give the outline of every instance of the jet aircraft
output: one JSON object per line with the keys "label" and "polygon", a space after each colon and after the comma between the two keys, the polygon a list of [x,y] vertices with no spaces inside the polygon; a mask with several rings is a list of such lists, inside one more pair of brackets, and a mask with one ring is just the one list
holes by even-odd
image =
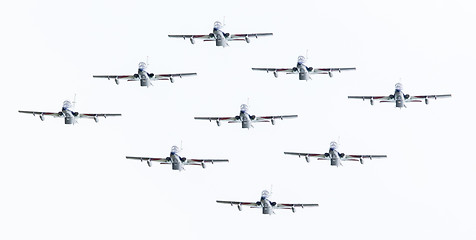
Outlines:
{"label": "jet aircraft", "polygon": [[252,123],[255,122],[271,122],[274,126],[276,118],[277,119],[281,119],[281,120],[289,118],[296,118],[299,116],[297,115],[289,115],[267,116],[260,116],[250,115],[248,112],[249,106],[243,103],[240,107],[240,114],[234,117],[196,117],[193,119],[200,120],[208,120],[211,122],[212,120],[216,121],[216,122],[218,126],[222,125],[220,121],[228,121],[228,123],[242,123],[242,128],[248,128],[253,127]]}
{"label": "jet aircraft", "polygon": [[170,157],[161,158],[143,157],[138,157],[126,156],[127,159],[131,159],[135,160],[146,161],[149,167],[151,167],[153,162],[157,162],[161,164],[171,164],[173,170],[178,170],[180,171],[185,170],[184,165],[195,165],[202,166],[202,168],[205,168],[207,163],[228,162],[228,159],[188,159],[179,155],[180,149],[176,146],[171,147]]}
{"label": "jet aircraft", "polygon": [[218,200],[215,202],[219,203],[228,204],[232,205],[230,206],[237,205],[239,211],[242,211],[242,206],[246,206],[252,208],[262,208],[262,213],[265,214],[270,214],[268,215],[274,214],[274,209],[289,209],[293,211],[291,212],[295,212],[297,207],[302,207],[300,208],[309,207],[316,207],[320,205],[316,204],[285,204],[273,202],[268,199],[270,195],[271,195],[269,191],[263,189],[260,200],[256,202],[248,202],[228,201],[224,201]]}
{"label": "jet aircraft", "polygon": [[250,44],[250,38],[253,37],[257,38],[263,36],[270,36],[274,33],[257,33],[239,34],[235,34],[225,33],[223,30],[223,24],[217,20],[214,24],[212,33],[204,35],[168,35],[169,37],[174,38],[181,38],[185,39],[188,38],[192,44],[195,44],[195,39],[200,39],[204,41],[215,41],[216,46],[220,46],[224,47],[229,46],[228,43],[230,41],[245,41]]}
{"label": "jet aircraft", "polygon": [[319,154],[313,153],[290,152],[284,152],[284,154],[291,155],[304,156],[306,161],[309,163],[310,161],[310,157],[316,157],[318,161],[319,160],[330,160],[331,164],[331,166],[342,166],[342,161],[360,161],[361,164],[363,164],[365,158],[373,159],[376,158],[385,158],[388,156],[384,155],[347,155],[343,153],[341,153],[337,151],[338,145],[335,141],[330,143],[330,148],[328,153]]}
{"label": "jet aircraft", "polygon": [[274,75],[277,79],[279,71],[280,72],[284,72],[287,74],[299,74],[299,80],[306,80],[306,81],[311,79],[310,75],[313,74],[328,74],[330,78],[331,77],[333,76],[333,72],[339,71],[337,72],[352,70],[356,70],[356,68],[317,68],[309,67],[305,65],[306,59],[304,56],[299,56],[298,59],[296,67],[290,68],[252,68],[252,70],[259,71],[273,72]]}
{"label": "jet aircraft", "polygon": [[138,73],[131,75],[93,75],[94,78],[101,78],[114,79],[116,84],[119,85],[120,81],[118,80],[136,81],[140,81],[141,86],[145,86],[148,87],[152,85],[151,81],[162,80],[168,80],[174,83],[174,78],[179,77],[197,75],[197,73],[188,73],[166,74],[157,74],[149,73],[146,71],[148,64],[143,62],[139,62]]}
{"label": "jet aircraft", "polygon": [[395,103],[397,108],[408,107],[404,104],[407,102],[421,102],[424,98],[425,104],[429,104],[429,99],[447,98],[451,97],[451,94],[435,95],[422,95],[412,96],[403,93],[403,87],[401,83],[397,83],[395,86],[395,93],[387,96],[348,96],[349,99],[360,99],[364,100],[369,99],[372,106],[375,100],[381,102],[386,102]]}
{"label": "jet aircraft", "polygon": [[38,115],[43,122],[44,120],[44,116],[46,116],[61,117],[65,119],[65,124],[73,124],[77,123],[77,118],[89,118],[94,119],[96,123],[97,122],[99,121],[99,117],[104,117],[121,116],[121,114],[113,114],[95,113],[81,114],[77,112],[73,111],[74,105],[69,101],[67,100],[63,102],[63,106],[61,111],[57,112],[49,112],[27,111],[23,111],[19,110],[20,113],[23,113],[32,114],[33,116]]}

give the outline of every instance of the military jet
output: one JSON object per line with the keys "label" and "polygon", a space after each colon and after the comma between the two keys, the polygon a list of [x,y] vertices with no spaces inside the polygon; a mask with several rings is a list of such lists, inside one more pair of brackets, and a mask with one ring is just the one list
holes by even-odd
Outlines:
{"label": "military jet", "polygon": [[333,76],[333,72],[339,71],[337,72],[352,70],[356,70],[356,68],[317,68],[309,67],[305,65],[306,59],[304,56],[299,56],[298,59],[296,67],[290,68],[252,68],[252,70],[259,71],[261,71],[272,72],[276,78],[278,77],[278,73],[282,72],[288,74],[299,74],[299,80],[306,80],[306,81],[311,79],[311,74],[328,74],[330,78],[331,77]]}
{"label": "military jet", "polygon": [[313,153],[290,152],[284,152],[284,154],[289,155],[295,155],[300,156],[298,157],[304,156],[306,161],[309,163],[311,157],[316,157],[318,161],[319,160],[330,160],[331,164],[331,166],[342,166],[342,161],[360,161],[361,164],[363,164],[365,158],[373,159],[376,158],[385,158],[388,156],[384,155],[347,155],[343,153],[341,153],[337,151],[338,145],[335,141],[330,143],[330,148],[328,153],[319,154]]}
{"label": "military jet", "polygon": [[138,73],[131,75],[93,75],[94,78],[101,78],[114,79],[116,84],[119,85],[120,81],[118,80],[136,81],[140,81],[141,86],[145,86],[148,87],[152,85],[151,81],[162,80],[167,80],[174,83],[174,78],[177,77],[181,78],[184,76],[188,76],[197,75],[197,73],[187,73],[165,74],[157,74],[149,73],[146,71],[148,64],[143,62],[139,62]]}
{"label": "military jet", "polygon": [[260,200],[256,202],[248,202],[228,201],[224,201],[218,200],[215,202],[219,203],[228,204],[232,205],[230,206],[237,205],[239,211],[242,211],[242,206],[246,206],[252,208],[262,208],[262,213],[265,214],[270,214],[268,215],[274,214],[274,209],[289,209],[293,211],[291,212],[295,212],[297,207],[302,207],[300,208],[309,207],[316,207],[320,205],[316,204],[285,204],[273,202],[268,199],[270,195],[270,192],[266,190],[263,190],[261,196]]}
{"label": "military jet", "polygon": [[397,83],[395,86],[395,93],[387,96],[348,96],[349,99],[360,99],[364,100],[369,99],[372,106],[375,100],[381,102],[386,102],[395,103],[397,108],[408,107],[404,104],[407,102],[421,102],[424,98],[425,104],[429,104],[429,99],[447,98],[451,97],[451,94],[435,95],[422,95],[412,96],[403,93],[403,87],[401,83]]}
{"label": "military jet", "polygon": [[171,148],[170,156],[165,158],[140,157],[125,156],[127,159],[131,159],[135,160],[146,161],[149,167],[151,167],[153,162],[157,162],[161,164],[171,164],[173,170],[178,170],[180,171],[185,170],[184,165],[195,165],[202,166],[202,168],[205,168],[207,163],[228,162],[228,159],[188,159],[179,155],[180,149],[176,145]]}
{"label": "military jet", "polygon": [[274,126],[276,118],[277,119],[282,119],[280,120],[291,118],[296,118],[299,116],[297,115],[289,115],[267,116],[260,116],[250,115],[248,112],[249,106],[243,103],[240,107],[240,114],[234,117],[196,117],[193,119],[199,120],[203,120],[216,121],[216,122],[218,126],[222,125],[220,121],[228,121],[228,123],[240,123],[242,124],[242,128],[248,128],[253,127],[252,123],[257,122],[271,122]]}
{"label": "military jet", "polygon": [[215,41],[216,46],[220,46],[224,47],[229,46],[228,43],[230,41],[245,41],[250,44],[250,38],[253,37],[257,38],[263,36],[270,36],[274,33],[258,33],[238,34],[234,34],[226,33],[222,30],[224,25],[219,21],[215,21],[212,33],[204,35],[168,35],[169,37],[174,38],[181,38],[185,39],[188,38],[192,44],[195,44],[195,39],[200,39],[204,41]]}
{"label": "military jet", "polygon": [[65,124],[73,124],[77,123],[77,118],[87,118],[94,119],[96,123],[97,122],[99,121],[99,117],[104,117],[121,116],[121,114],[113,114],[95,113],[81,114],[77,112],[73,111],[74,105],[69,101],[67,100],[63,102],[63,106],[61,111],[57,112],[49,112],[27,111],[21,111],[21,110],[18,112],[23,113],[32,114],[33,116],[38,115],[43,122],[44,120],[44,116],[47,116],[60,117],[65,119]]}

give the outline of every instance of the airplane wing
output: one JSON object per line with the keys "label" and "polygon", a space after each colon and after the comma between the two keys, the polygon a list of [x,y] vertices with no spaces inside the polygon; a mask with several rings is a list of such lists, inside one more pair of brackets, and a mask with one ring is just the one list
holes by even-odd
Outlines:
{"label": "airplane wing", "polygon": [[157,80],[171,80],[169,81],[173,82],[173,78],[176,77],[183,78],[181,77],[188,76],[197,75],[197,73],[179,73],[175,74],[158,74],[153,76],[150,80],[154,81]]}
{"label": "airplane wing", "polygon": [[297,207],[302,207],[300,208],[309,207],[317,207],[320,205],[318,204],[285,204],[279,203],[277,204],[276,204],[275,208],[280,209],[293,209]]}
{"label": "airplane wing", "polygon": [[196,163],[212,163],[212,164],[216,162],[229,162],[229,160],[227,159],[188,159],[189,162]]}
{"label": "airplane wing", "polygon": [[327,156],[326,155],[326,154],[307,153],[293,152],[284,152],[284,154],[289,155],[296,155],[300,157],[302,156],[307,157],[315,157],[320,158],[317,160],[328,160],[326,159],[319,159]]}
{"label": "airplane wing", "polygon": [[281,72],[294,73],[293,68],[252,68],[252,70],[257,71],[276,72]]}
{"label": "airplane wing", "polygon": [[390,96],[348,96],[349,99],[353,99],[372,100],[376,100],[388,102],[392,102],[395,101],[394,99],[389,97]]}
{"label": "airplane wing", "polygon": [[356,70],[356,68],[316,68],[310,73],[319,74],[328,74],[329,72],[333,72],[337,71],[339,72],[343,71]]}
{"label": "airplane wing", "polygon": [[194,119],[199,120],[206,120],[213,121],[211,120],[220,121],[231,120],[235,120],[235,117],[194,117]]}
{"label": "airplane wing", "polygon": [[451,97],[451,94],[444,94],[442,95],[427,95],[411,96],[410,98],[411,100],[416,99],[432,99],[443,98],[447,98]]}
{"label": "airplane wing", "polygon": [[378,158],[385,158],[388,156],[386,155],[347,155],[341,160],[348,161],[359,161],[360,159],[367,158],[371,159]]}
{"label": "airplane wing", "polygon": [[122,114],[105,114],[100,113],[96,114],[79,114],[79,117],[82,118],[90,118],[105,117],[103,118],[117,116],[122,116]]}
{"label": "airplane wing", "polygon": [[230,36],[226,39],[231,41],[236,40],[245,40],[245,38],[254,37],[256,38],[266,36],[271,36],[274,34],[272,33],[252,33],[248,34],[230,34]]}
{"label": "airplane wing", "polygon": [[154,77],[150,79],[153,80],[168,80],[172,77],[178,77],[182,78],[184,76],[188,76],[197,75],[197,73],[178,73],[176,74],[158,74],[154,75]]}
{"label": "airplane wing", "polygon": [[258,116],[252,121],[262,121],[278,119],[285,120],[283,119],[296,118],[299,116],[297,115],[279,115],[277,116]]}
{"label": "airplane wing", "polygon": [[246,202],[230,201],[222,201],[218,200],[215,202],[225,204],[230,204],[231,206],[236,205],[240,205],[244,206],[255,207],[260,206],[255,202]]}
{"label": "airplane wing", "polygon": [[43,116],[41,115],[46,116],[50,116],[57,117],[64,116],[62,115],[61,115],[57,112],[45,112],[29,111],[22,111],[20,110],[17,112],[21,113],[32,114],[33,116],[38,115]]}
{"label": "airplane wing", "polygon": [[143,157],[138,157],[126,156],[126,159],[130,159],[144,161],[152,161],[154,162],[167,163],[171,161],[166,159],[168,158],[159,158]]}
{"label": "airplane wing", "polygon": [[135,76],[133,75],[93,75],[93,78],[107,78],[109,81],[109,79],[113,79],[130,80],[136,80]]}
{"label": "airplane wing", "polygon": [[207,35],[168,35],[168,37],[173,38],[180,38],[187,39],[185,38],[201,39],[210,39],[214,38],[213,35],[211,37],[208,33]]}

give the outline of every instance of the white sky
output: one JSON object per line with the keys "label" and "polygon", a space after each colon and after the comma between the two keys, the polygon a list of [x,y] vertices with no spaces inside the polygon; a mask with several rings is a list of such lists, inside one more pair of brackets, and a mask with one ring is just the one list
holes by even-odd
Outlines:
{"label": "white sky", "polygon": [[[0,167],[0,239],[7,239],[288,239],[310,238],[323,239],[474,239],[476,234],[474,217],[476,213],[474,143],[475,128],[474,87],[476,4],[472,1],[361,1],[352,1],[157,1],[5,1],[0,4],[2,86],[0,92],[2,111],[2,159]],[[126,160],[124,155],[165,157],[173,146],[183,140],[183,156],[190,158],[229,158],[231,163],[210,165],[206,169],[189,167],[183,172],[176,172],[167,167]],[[226,15],[226,33],[273,32],[274,36],[254,40],[249,44],[234,41],[226,49],[198,41],[194,46],[187,40],[169,39],[166,34],[206,34]],[[93,74],[133,74],[148,55],[152,73],[197,72],[199,76],[179,79],[174,83],[160,82],[147,89],[136,83],[124,83],[118,86],[111,81],[91,78]],[[298,81],[296,76],[281,76],[277,80],[270,74],[251,71],[251,67],[291,67],[309,49],[308,65],[315,67],[357,67],[357,72],[335,73],[334,78],[315,76],[313,82]],[[302,159],[283,155],[282,151],[326,152],[330,141],[339,139],[341,152],[352,154],[387,154],[390,158],[359,163],[345,163],[343,168],[334,168],[327,162],[306,162]],[[78,112],[123,113],[123,118],[100,119],[99,124],[83,119],[75,126],[64,125],[63,120],[49,118],[42,122],[36,117],[18,114],[17,110],[59,111],[63,100],[72,99],[76,92]],[[251,130],[241,129],[239,125],[224,124],[219,128],[213,123],[192,120],[194,116],[234,116],[249,97],[252,115],[298,114],[300,118],[269,124],[258,124]],[[272,186],[272,200],[287,203],[320,203],[320,208],[298,210],[296,214],[283,210],[270,217],[252,209],[238,210],[229,206],[216,204],[215,200],[257,201],[261,191]],[[397,110],[391,105],[348,100],[347,95],[389,95],[400,80],[407,94],[453,94],[453,98],[433,101],[429,105],[409,103],[407,109]]]}

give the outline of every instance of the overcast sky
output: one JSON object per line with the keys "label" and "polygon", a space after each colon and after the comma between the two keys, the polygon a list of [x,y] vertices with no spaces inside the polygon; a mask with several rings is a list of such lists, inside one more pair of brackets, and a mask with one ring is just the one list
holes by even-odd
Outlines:
{"label": "overcast sky", "polygon": [[[474,239],[476,234],[474,217],[476,213],[474,140],[475,128],[474,74],[476,59],[476,4],[472,1],[358,1],[120,1],[9,1],[0,3],[2,85],[0,89],[2,106],[0,180],[0,239],[300,239]],[[229,48],[214,47],[214,43],[197,41],[194,46],[187,40],[167,38],[167,34],[209,34],[215,21],[225,18],[225,33],[273,32],[275,36],[252,39],[251,43],[231,42]],[[209,165],[205,168],[189,166],[182,173],[156,163],[151,169],[144,163],[125,159],[125,155],[163,157],[183,141],[182,156],[189,158],[229,158],[231,163]],[[304,159],[283,155],[284,151],[325,153],[331,141],[340,141],[340,151],[349,154],[388,154],[388,159],[369,160],[363,165],[356,162],[345,162],[343,167],[335,168],[323,160],[306,163]],[[133,74],[149,56],[149,73],[197,72],[199,76],[155,83],[151,88],[140,87],[138,82],[124,82],[117,87],[113,81],[91,78],[97,74]],[[299,55],[305,55],[307,49],[309,57],[307,65],[315,67],[356,67],[357,71],[315,76],[312,81],[298,81],[296,75],[281,75],[277,79],[271,74],[251,71],[251,67],[294,67]],[[65,125],[62,119],[46,118],[44,122],[17,110],[59,111],[64,100],[71,100],[77,94],[76,110],[82,113],[122,113],[124,117],[103,119],[98,124],[83,118],[75,126]],[[347,99],[347,95],[390,95],[398,81],[403,83],[405,93],[412,95],[452,93],[452,98],[431,101],[429,105],[408,102],[408,109],[396,109],[394,105]],[[274,216],[262,215],[259,210],[244,208],[241,213],[234,207],[218,204],[214,200],[258,201],[262,189],[274,188],[271,200],[283,203],[320,203],[318,208],[276,211]],[[192,120],[194,116],[234,116],[249,98],[250,114],[261,115],[299,114],[297,119],[257,124],[250,131],[235,125]]]}

